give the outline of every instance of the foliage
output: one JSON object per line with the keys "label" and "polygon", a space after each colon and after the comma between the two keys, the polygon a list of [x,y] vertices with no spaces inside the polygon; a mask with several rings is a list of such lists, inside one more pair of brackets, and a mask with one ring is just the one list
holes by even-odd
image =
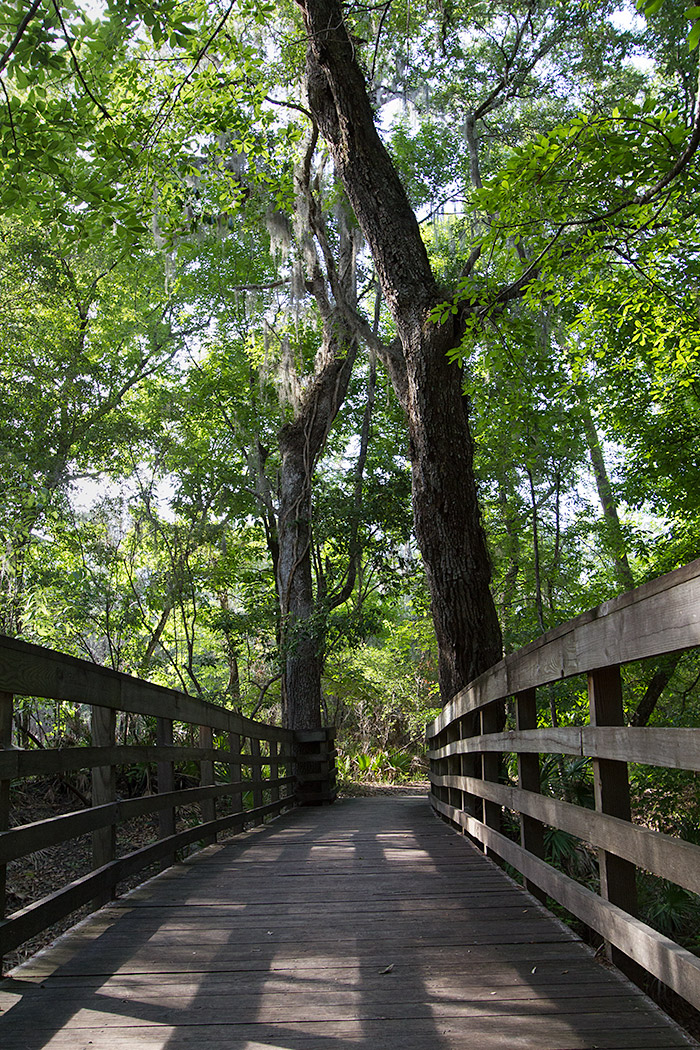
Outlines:
{"label": "foliage", "polygon": [[[0,4],[1,220],[0,239],[0,450],[6,487],[1,517],[0,614],[3,629],[275,719],[281,714],[283,647],[274,563],[282,430],[313,383],[322,343],[322,314],[310,291],[313,247],[295,180],[310,131],[301,85],[304,55],[298,15],[291,5],[202,3],[198,0],[111,3],[92,13],[69,1],[36,8],[13,44],[22,17],[13,3]],[[384,11],[355,7],[350,12],[390,151],[416,210],[448,315],[464,332],[458,356],[470,405],[483,516],[493,559],[493,586],[507,651],[623,588],[615,558],[622,548],[634,581],[647,579],[699,555],[700,489],[696,458],[699,406],[697,159],[691,157],[668,185],[658,188],[688,147],[696,103],[698,10],[651,0],[639,22],[613,18],[617,4],[464,3],[394,5]],[[325,713],[341,726],[347,755],[421,753],[422,725],[435,708],[435,656],[425,580],[411,536],[409,446],[400,409],[380,372],[358,511],[354,487],[370,363],[363,343],[346,402],[313,469],[314,622],[321,640]],[[374,273],[322,149],[308,160],[330,255],[351,232],[360,314],[370,320]],[[637,780],[634,790],[654,823],[679,826],[673,791],[658,772]],[[659,704],[668,723],[696,723],[693,669],[679,667]],[[587,704],[579,684],[541,690],[542,720],[578,725]],[[567,797],[589,797],[588,771],[567,761],[544,770],[549,788]],[[603,453],[620,535],[603,512],[585,423],[586,405]],[[361,553],[352,597],[333,609],[329,598],[343,588],[355,550],[354,519]],[[630,717],[646,691],[649,669],[630,669],[626,679]],[[388,345],[396,333],[381,303],[375,330]]]}
{"label": "foliage", "polygon": [[420,767],[412,755],[405,751],[388,751],[379,749],[368,752],[340,752],[337,761],[338,772],[341,788],[344,782],[391,783],[399,783],[415,779],[416,774],[421,774]]}

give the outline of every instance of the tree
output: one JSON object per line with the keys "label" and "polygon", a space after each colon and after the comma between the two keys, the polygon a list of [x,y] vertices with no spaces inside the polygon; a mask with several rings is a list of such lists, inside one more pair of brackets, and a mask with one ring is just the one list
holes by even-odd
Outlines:
{"label": "tree", "polygon": [[[534,139],[516,148],[497,185],[483,188],[473,126],[476,119],[499,107],[523,89],[536,62],[560,43],[568,26],[582,27],[577,15],[563,15],[553,31],[541,11],[509,5],[515,23],[501,57],[502,75],[480,106],[466,114],[472,175],[487,235],[475,236],[453,303],[439,311],[441,295],[405,190],[377,131],[366,84],[341,6],[334,0],[299,0],[308,38],[307,83],[310,106],[332,154],[336,168],[367,239],[400,340],[400,351],[389,356],[407,412],[411,434],[416,531],[426,565],[441,656],[441,683],[445,699],[496,659],[500,649],[498,626],[488,587],[489,569],[474,480],[472,439],[463,405],[460,374],[445,361],[462,353],[465,328],[472,330],[516,299],[544,297],[576,267],[589,266],[609,250],[611,220],[619,243],[636,237],[642,244],[660,197],[686,172],[700,141],[700,108],[689,136],[680,121],[670,137],[663,127],[664,117],[646,124],[637,116],[629,123],[616,111],[599,121],[609,132],[604,152],[594,124],[584,114],[539,143]],[[486,241],[503,250],[509,242],[518,275],[494,291],[479,289],[473,278]],[[650,164],[640,172],[636,159],[641,139],[651,146]],[[524,41],[539,34],[541,46],[526,53]]]}
{"label": "tree", "polygon": [[501,656],[500,628],[489,588],[490,564],[480,517],[473,467],[473,447],[460,370],[448,361],[448,353],[460,342],[459,326],[452,314],[443,324],[432,324],[429,317],[444,298],[433,275],[413,209],[376,129],[366,87],[339,4],[326,1],[301,3],[308,36],[307,77],[310,108],[331,150],[335,166],[371,250],[384,296],[399,335],[399,344],[384,352],[409,424],[416,534],[426,567],[439,650],[441,691],[445,701]]}
{"label": "tree", "polygon": [[190,323],[173,315],[164,292],[162,262],[144,253],[136,264],[127,264],[118,247],[105,240],[101,249],[76,247],[64,250],[49,243],[44,230],[30,225],[24,230],[5,224],[0,249],[0,360],[5,380],[0,391],[0,449],[6,486],[1,523],[3,554],[0,576],[2,583],[2,626],[7,633],[22,632],[23,568],[27,548],[34,541],[38,529],[59,510],[73,483],[107,462],[116,439],[131,426],[127,404],[134,391],[157,371],[167,369]]}
{"label": "tree", "polygon": [[[625,298],[631,275],[672,253],[674,228],[692,229],[693,159],[700,135],[694,92],[694,57],[685,57],[680,82],[671,70],[679,19],[656,29],[652,48],[665,71],[662,86],[640,101],[646,75],[622,63],[640,37],[612,25],[608,0],[586,6],[521,0],[368,10],[320,0],[298,3],[308,36],[308,102],[299,92],[300,51],[298,14],[288,5],[164,3],[148,10],[126,4],[93,21],[66,5],[32,10],[9,34],[0,61],[8,123],[3,137],[7,205],[57,215],[67,228],[99,242],[108,227],[133,252],[152,224],[174,285],[182,282],[188,256],[200,278],[208,271],[211,316],[232,308],[213,283],[269,293],[241,323],[261,330],[272,317],[290,319],[302,297],[314,313],[302,332],[284,320],[276,326],[289,348],[291,393],[273,440],[249,441],[245,456],[276,565],[281,634],[288,632],[289,691],[317,710],[321,641],[330,603],[312,592],[311,482],[361,343],[372,347],[388,367],[409,424],[416,528],[431,590],[444,700],[500,655],[500,633],[489,589],[490,567],[479,510],[472,426],[519,463],[502,465],[488,515],[499,500],[504,506],[509,560],[501,609],[513,609],[520,564],[531,563],[527,578],[539,627],[558,612],[555,577],[562,574],[562,488],[574,486],[579,460],[562,452],[570,404],[544,412],[536,398],[557,396],[554,383],[543,384],[525,410],[527,440],[489,430],[474,362],[483,353],[500,369],[496,342],[517,348],[527,311],[540,321],[543,355],[554,357],[577,340],[550,336],[559,327],[594,333],[605,312],[643,315],[663,358],[693,344],[677,324],[661,347],[661,315],[639,308],[642,295]],[[348,233],[353,223],[335,177],[341,181],[372,256],[388,310],[374,327],[367,319],[346,259],[370,286],[367,259]],[[262,230],[295,214],[294,265],[272,266]],[[217,273],[190,246],[216,232],[236,245],[238,267]],[[406,111],[388,149],[375,127],[370,100],[401,99]],[[570,354],[572,377],[592,403],[590,363]],[[685,110],[663,108],[681,81]],[[335,172],[316,141],[317,128],[329,146]],[[101,58],[107,36],[115,43],[110,64]],[[503,401],[511,393],[495,382],[488,390]],[[271,479],[280,466],[280,506]],[[324,591],[324,569],[316,558],[316,581]]]}

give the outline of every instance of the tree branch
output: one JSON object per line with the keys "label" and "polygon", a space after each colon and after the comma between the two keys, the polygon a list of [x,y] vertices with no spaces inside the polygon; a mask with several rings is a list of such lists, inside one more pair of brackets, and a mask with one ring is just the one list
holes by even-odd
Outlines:
{"label": "tree branch", "polygon": [[2,88],[5,98],[8,112],[8,116],[11,134],[16,152],[19,154],[19,149],[16,135],[16,131],[13,118],[10,99],[3,79],[0,77],[0,85]]}
{"label": "tree branch", "polygon": [[58,5],[57,0],[52,0],[53,6],[61,27],[65,41],[72,59],[73,64],[77,77],[91,100],[108,120],[112,119],[110,115],[104,106],[95,96],[88,85],[83,75],[81,70],[69,36],[67,28]]}
{"label": "tree branch", "polygon": [[41,4],[42,0],[35,0],[31,7],[20,24],[12,41],[6,50],[0,58],[0,73],[5,68],[21,40],[28,26],[35,16]]}

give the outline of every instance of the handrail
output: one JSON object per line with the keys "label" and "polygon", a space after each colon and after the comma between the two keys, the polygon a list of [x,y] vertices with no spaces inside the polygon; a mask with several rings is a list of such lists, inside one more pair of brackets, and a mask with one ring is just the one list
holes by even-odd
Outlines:
{"label": "handrail", "polygon": [[[333,765],[332,732],[325,730],[302,734],[246,718],[221,706],[35,645],[0,635],[0,957],[86,904],[98,906],[114,897],[118,883],[156,862],[166,867],[186,845],[214,843],[219,832],[259,823],[306,799],[295,775],[297,765],[308,771],[302,779],[322,782],[317,786],[327,800]],[[7,865],[36,851],[88,833],[92,834],[93,871],[10,915],[5,915]],[[13,708],[16,695],[91,706],[91,746],[22,751],[13,744]],[[10,785],[12,780],[80,769],[92,770],[92,807],[18,827],[10,827]],[[144,762],[157,768],[157,794],[118,800],[115,767]],[[158,815],[157,839],[125,856],[116,856],[116,828],[122,821],[149,814]],[[155,717],[156,743],[116,744],[117,712]],[[185,761],[199,765],[199,787],[181,787],[176,784],[176,764]],[[200,814],[195,826],[178,826],[178,806],[197,806]],[[178,744],[182,722],[193,729],[199,739]]]}
{"label": "handrail", "polygon": [[[630,959],[700,1009],[700,958],[636,918],[636,869],[654,873],[692,892],[700,894],[700,847],[631,822],[627,763],[632,762],[700,772],[700,728],[637,728],[624,725],[620,665],[700,646],[700,559],[575,618],[499,662],[458,693],[426,730],[431,764],[431,802],[438,814],[470,835],[487,853],[516,868],[524,876],[526,886],[541,899],[551,897],[600,934],[613,948],[615,960],[628,969]],[[589,809],[540,794],[540,754],[581,755],[593,760],[595,809]],[[587,674],[591,725],[537,728],[536,688],[579,674]],[[601,888],[599,895],[544,861],[544,826],[566,831],[598,849]],[[520,817],[520,844],[502,834],[501,817],[504,807]],[[518,762],[518,784],[503,783],[501,755],[516,754]],[[502,714],[504,701],[513,698],[516,730],[504,731]]]}

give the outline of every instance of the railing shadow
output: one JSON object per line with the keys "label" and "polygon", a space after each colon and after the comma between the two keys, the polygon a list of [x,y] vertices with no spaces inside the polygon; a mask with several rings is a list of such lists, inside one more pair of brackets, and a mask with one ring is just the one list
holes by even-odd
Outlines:
{"label": "railing shadow", "polygon": [[398,1050],[402,1047],[441,1050],[458,1045],[473,1048],[613,1045],[595,1035],[610,1029],[612,1016],[623,1022],[622,1045],[642,1047],[641,1027],[660,1023],[639,1008],[640,999],[612,975],[602,970],[564,928],[545,918],[539,906],[472,847],[433,818],[425,799],[345,800],[330,808],[299,810],[249,836],[181,866],[178,874],[153,883],[118,920],[57,969],[44,988],[13,983],[25,996],[0,1022],[0,1044],[6,1050],[43,1050],[65,1026],[69,1030],[55,1046],[190,1050],[196,1040],[211,1050]]}

